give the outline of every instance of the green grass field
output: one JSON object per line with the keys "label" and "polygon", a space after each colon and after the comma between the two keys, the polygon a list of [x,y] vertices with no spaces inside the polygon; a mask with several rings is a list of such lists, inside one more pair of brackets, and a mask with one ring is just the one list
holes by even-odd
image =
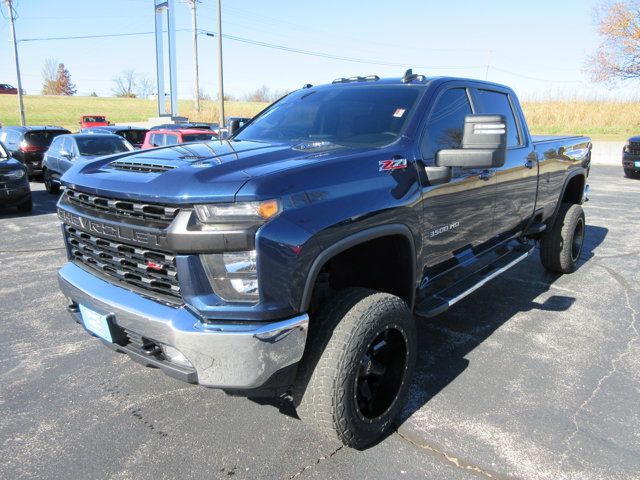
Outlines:
{"label": "green grass field", "polygon": [[[105,97],[84,97],[42,96],[27,95],[24,98],[27,123],[34,125],[59,125],[73,131],[78,130],[79,116],[88,114],[105,115],[112,123],[143,122],[150,117],[157,116],[156,104],[155,100]],[[201,101],[201,111],[197,114],[193,109],[193,102],[186,100],[179,101],[180,116],[186,116],[191,120],[218,122],[218,110],[217,103],[212,101]],[[18,100],[15,95],[0,95],[0,122],[4,125],[19,125]],[[255,102],[233,102],[225,102],[225,115],[230,116],[252,116],[264,108],[267,104]]]}
{"label": "green grass field", "polygon": [[[523,106],[531,131],[536,134],[584,134],[600,140],[622,140],[632,135],[640,135],[640,102],[602,102],[571,100],[569,101],[554,101],[524,102]],[[25,99],[27,122],[34,125],[47,124],[61,125],[73,131],[77,130],[80,114],[103,114],[113,123],[142,122],[157,114],[155,100],[147,99],[132,99],[105,97],[73,97],[37,96],[27,95]],[[193,101],[180,100],[180,114],[192,120],[214,122],[218,121],[218,110],[216,102],[203,100],[200,113],[193,112]],[[10,95],[0,95],[0,123],[8,125],[19,123],[17,97]],[[225,113],[229,116],[252,116],[264,108],[267,104],[254,102],[233,102],[225,102]]]}

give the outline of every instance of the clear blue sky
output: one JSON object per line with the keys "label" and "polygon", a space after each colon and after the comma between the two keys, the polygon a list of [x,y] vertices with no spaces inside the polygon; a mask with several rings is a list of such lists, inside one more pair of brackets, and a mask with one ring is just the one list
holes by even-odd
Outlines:
{"label": "clear blue sky", "polygon": [[[256,41],[331,55],[361,59],[362,63],[306,55],[224,39],[225,85],[228,93],[239,97],[265,84],[273,89],[295,89],[306,83],[325,83],[336,77],[375,73],[381,76],[400,76],[405,66],[428,75],[447,75],[486,78],[489,63],[488,80],[509,84],[523,97],[574,96],[604,98],[638,98],[638,84],[622,84],[616,88],[593,85],[583,72],[586,56],[595,49],[599,41],[593,17],[593,8],[598,0],[540,0],[536,1],[488,0],[477,2],[459,0],[439,1],[434,0],[358,1],[354,0],[294,1],[223,0],[223,33]],[[114,76],[126,69],[133,69],[155,82],[154,35],[114,38],[20,42],[19,47],[23,76],[23,86],[30,94],[40,92],[42,66],[45,59],[53,57],[67,66],[80,94],[110,95]],[[14,0],[19,17],[16,24],[18,39],[152,31],[154,26],[153,0]],[[193,93],[190,9],[184,0],[176,0],[179,97],[188,99]],[[217,91],[216,39],[201,35],[199,39],[201,88],[211,95]],[[5,18],[0,18],[0,82],[16,84],[5,7],[2,1]],[[216,0],[202,0],[199,6],[199,29],[216,31]]]}

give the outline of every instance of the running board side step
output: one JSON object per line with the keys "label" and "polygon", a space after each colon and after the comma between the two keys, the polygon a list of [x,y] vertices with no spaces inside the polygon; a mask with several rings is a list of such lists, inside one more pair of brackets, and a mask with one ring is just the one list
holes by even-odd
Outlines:
{"label": "running board side step", "polygon": [[478,289],[490,281],[516,265],[528,257],[534,250],[534,246],[528,246],[524,248],[516,248],[509,250],[509,252],[501,256],[492,263],[450,285],[444,289],[427,297],[415,307],[415,314],[421,317],[430,318],[442,313],[448,309],[453,305]]}

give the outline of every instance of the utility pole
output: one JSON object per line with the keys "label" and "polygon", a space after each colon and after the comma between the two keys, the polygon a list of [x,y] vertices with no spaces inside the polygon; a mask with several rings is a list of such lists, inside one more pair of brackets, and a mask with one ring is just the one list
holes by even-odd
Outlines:
{"label": "utility pole", "polygon": [[221,8],[221,0],[217,0],[218,17],[218,62],[219,84],[219,90],[218,94],[219,100],[219,120],[220,128],[224,128],[225,124],[224,103],[223,73],[222,41],[222,31]]}
{"label": "utility pole", "polygon": [[18,88],[18,94],[20,117],[21,125],[24,126],[26,125],[25,113],[23,100],[21,76],[20,73],[18,52],[15,31],[14,20],[14,10],[12,4],[12,0],[5,0],[9,15],[10,28],[11,32],[14,50],[14,55]]}
{"label": "utility pole", "polygon": [[197,27],[197,11],[196,11],[198,0],[188,0],[191,6],[192,14],[192,24],[193,46],[194,77],[194,108],[196,112],[200,112],[199,83],[198,56]]}

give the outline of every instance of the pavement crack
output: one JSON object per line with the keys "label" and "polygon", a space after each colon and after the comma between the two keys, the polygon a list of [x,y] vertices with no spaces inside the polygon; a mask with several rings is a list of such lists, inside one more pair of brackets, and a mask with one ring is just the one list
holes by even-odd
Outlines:
{"label": "pavement crack", "polygon": [[294,474],[286,478],[290,480],[298,477],[308,470],[319,464],[323,461],[329,459],[335,455],[344,448],[344,445],[340,445],[335,449],[328,454],[320,457],[314,461],[314,462],[304,466],[304,467]]}
{"label": "pavement crack", "polygon": [[571,421],[574,427],[572,432],[563,442],[566,446],[564,451],[561,456],[560,466],[565,463],[571,450],[571,444],[580,430],[578,418],[581,413],[593,400],[601,390],[604,383],[616,373],[620,362],[631,353],[632,344],[640,339],[640,333],[638,329],[637,322],[639,312],[632,306],[630,292],[632,289],[626,279],[610,268],[603,265],[597,265],[605,270],[618,283],[622,286],[625,299],[625,307],[630,313],[631,319],[629,324],[625,330],[630,332],[629,339],[625,347],[616,357],[611,360],[611,364],[609,369],[598,381],[595,387],[589,396],[585,399],[571,416]]}
{"label": "pavement crack", "polygon": [[465,462],[458,458],[444,451],[427,444],[419,443],[404,435],[399,431],[395,432],[404,440],[419,448],[432,452],[443,458],[449,463],[460,469],[473,472],[486,478],[499,479],[500,477],[493,473],[487,471],[476,465]]}

